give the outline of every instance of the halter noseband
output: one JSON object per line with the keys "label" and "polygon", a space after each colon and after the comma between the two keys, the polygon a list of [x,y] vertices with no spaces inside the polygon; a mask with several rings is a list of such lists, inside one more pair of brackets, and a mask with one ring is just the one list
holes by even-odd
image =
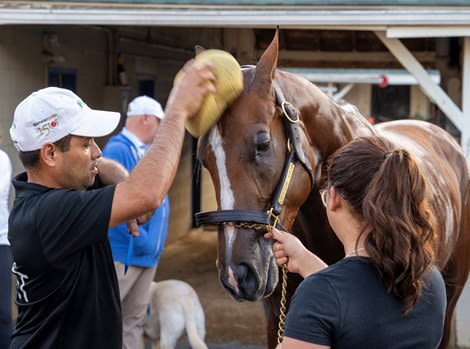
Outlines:
{"label": "halter noseband", "polygon": [[299,126],[299,112],[290,102],[286,101],[282,92],[277,83],[275,81],[274,86],[274,91],[276,103],[282,110],[284,128],[286,133],[287,143],[287,154],[280,180],[277,186],[272,203],[267,212],[263,212],[248,210],[223,210],[200,212],[195,215],[197,226],[220,224],[231,224],[237,227],[264,231],[268,231],[275,226],[277,229],[286,230],[279,222],[280,214],[295,167],[297,161],[301,163],[308,173],[311,181],[311,188],[313,188],[314,180],[312,168],[302,147]]}

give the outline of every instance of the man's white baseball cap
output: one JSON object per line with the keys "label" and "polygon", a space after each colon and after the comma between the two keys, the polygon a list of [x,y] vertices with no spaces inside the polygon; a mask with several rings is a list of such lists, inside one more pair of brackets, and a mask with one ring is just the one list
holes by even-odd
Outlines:
{"label": "man's white baseball cap", "polygon": [[140,96],[137,97],[129,103],[128,108],[127,115],[128,117],[132,116],[149,115],[153,115],[163,121],[164,115],[163,110],[159,102],[154,99],[147,96]]}
{"label": "man's white baseball cap", "polygon": [[72,135],[88,137],[100,137],[110,134],[118,125],[120,118],[120,114],[116,112],[94,110],[88,107],[79,97],[69,90],[55,87],[48,87],[35,92],[30,95],[19,104],[15,110],[13,123],[10,129],[10,134],[16,148],[21,151],[30,151],[37,150],[47,143],[53,143],[68,135]]}

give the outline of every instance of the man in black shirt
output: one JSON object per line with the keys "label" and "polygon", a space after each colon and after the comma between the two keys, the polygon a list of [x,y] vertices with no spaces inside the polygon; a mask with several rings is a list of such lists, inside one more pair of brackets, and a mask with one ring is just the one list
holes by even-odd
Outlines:
{"label": "man in black shirt", "polygon": [[26,173],[22,173],[13,180],[16,196],[10,219],[11,226],[9,236],[14,252],[13,272],[17,278],[17,302],[19,314],[11,348],[119,348],[121,344],[121,308],[116,276],[113,270],[112,256],[107,239],[107,232],[115,186],[85,191],[46,187],[42,185],[28,182]]}
{"label": "man in black shirt", "polygon": [[186,66],[183,80],[173,89],[167,104],[166,117],[151,148],[128,178],[116,185],[104,186],[122,177],[110,163],[101,158],[101,152],[93,138],[109,134],[118,124],[120,114],[91,110],[71,91],[55,88],[47,88],[33,93],[17,107],[10,133],[26,171],[13,179],[17,195],[9,218],[9,235],[14,261],[13,272],[17,278],[17,291],[18,319],[10,348],[81,348],[107,348],[122,349],[122,325],[118,286],[107,234],[109,228],[138,217],[159,207],[174,178],[184,138],[184,122],[198,110],[205,95],[215,90],[211,64],[190,64]]}

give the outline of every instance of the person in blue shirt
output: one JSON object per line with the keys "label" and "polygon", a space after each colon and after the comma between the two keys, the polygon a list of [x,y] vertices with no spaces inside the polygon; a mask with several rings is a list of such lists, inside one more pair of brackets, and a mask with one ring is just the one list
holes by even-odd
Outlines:
{"label": "person in blue shirt", "polygon": [[[139,237],[135,238],[129,234],[127,226],[122,224],[109,230],[109,236],[119,284],[123,316],[123,349],[138,348],[142,337],[142,329],[141,324],[144,319],[148,302],[150,284],[154,277],[159,258],[163,250],[168,228],[168,222],[170,207],[168,196],[166,195],[164,201],[149,221],[144,225],[139,227],[140,232]],[[103,151],[103,156],[118,161],[130,172],[144,155],[148,146],[152,143],[164,114],[160,104],[155,100],[146,96],[139,96],[129,104],[125,126],[121,132],[109,140]]]}

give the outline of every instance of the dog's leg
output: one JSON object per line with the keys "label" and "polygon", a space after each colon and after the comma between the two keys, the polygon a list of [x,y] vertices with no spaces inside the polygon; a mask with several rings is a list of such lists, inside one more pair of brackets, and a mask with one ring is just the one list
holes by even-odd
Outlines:
{"label": "dog's leg", "polygon": [[188,339],[193,349],[208,349],[208,348],[201,337],[199,336],[197,328],[194,318],[189,319],[187,319],[186,328]]}
{"label": "dog's leg", "polygon": [[171,309],[163,308],[165,309],[160,309],[161,313],[159,314],[160,322],[160,349],[174,349],[178,340],[183,333],[185,326],[185,322],[184,315],[181,311],[179,307],[175,307]]}
{"label": "dog's leg", "polygon": [[160,342],[160,349],[174,349],[176,345],[177,340],[173,336],[173,338],[162,339]]}

